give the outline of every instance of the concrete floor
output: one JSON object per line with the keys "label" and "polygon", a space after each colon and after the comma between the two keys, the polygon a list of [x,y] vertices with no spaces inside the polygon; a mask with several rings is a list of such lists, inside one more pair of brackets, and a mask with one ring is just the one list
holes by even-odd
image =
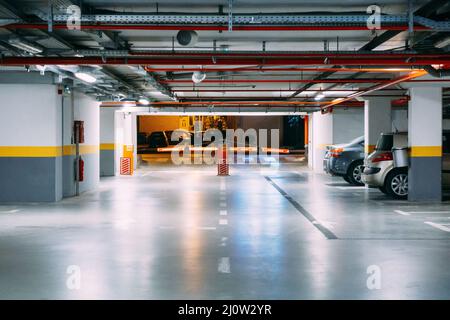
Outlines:
{"label": "concrete floor", "polygon": [[[215,167],[197,166],[178,167],[153,163],[143,167],[132,177],[103,178],[98,190],[52,204],[0,205],[0,298],[53,299],[349,299],[450,299],[450,203],[419,204],[390,200],[377,190],[350,186],[341,179],[311,173],[300,163],[285,161],[280,165],[233,166],[230,177],[217,177]],[[370,265],[381,271],[381,288],[372,290],[367,287]],[[81,286],[78,290],[67,286],[73,278],[69,266],[79,267]]]}

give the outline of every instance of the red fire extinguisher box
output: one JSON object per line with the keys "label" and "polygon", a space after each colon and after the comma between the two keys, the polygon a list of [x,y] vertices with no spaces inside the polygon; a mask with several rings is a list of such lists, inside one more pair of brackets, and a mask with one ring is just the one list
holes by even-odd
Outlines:
{"label": "red fire extinguisher box", "polygon": [[84,121],[82,121],[76,120],[78,121],[74,121],[74,143],[84,143]]}

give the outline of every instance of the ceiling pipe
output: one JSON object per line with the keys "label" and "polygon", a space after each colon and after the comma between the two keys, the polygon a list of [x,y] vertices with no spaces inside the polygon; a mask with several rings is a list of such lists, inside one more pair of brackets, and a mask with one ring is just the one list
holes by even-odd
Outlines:
{"label": "ceiling pipe", "polygon": [[[285,92],[293,92],[297,90],[295,89],[175,89],[172,91],[177,92],[194,92],[192,93],[201,92],[272,92],[276,93]],[[351,89],[326,89],[326,91],[341,91],[358,92],[361,90]],[[406,89],[384,89],[380,91],[406,91]],[[307,92],[314,92],[319,91],[316,89],[308,89],[303,91]]]}
{"label": "ceiling pipe", "polygon": [[423,58],[419,55],[413,55],[407,59],[394,57],[382,59],[376,59],[376,55],[372,58],[360,57],[356,53],[353,58],[349,59],[341,58],[329,58],[325,59],[317,58],[260,58],[218,58],[212,59],[203,58],[199,59],[187,58],[112,58],[90,57],[4,57],[0,58],[0,65],[12,65],[16,66],[41,64],[39,65],[140,65],[200,65],[204,66],[223,65],[271,65],[275,66],[292,65],[365,65],[412,66],[418,66],[440,64],[450,64],[450,57],[449,55],[438,58]]}
{"label": "ceiling pipe", "polygon": [[419,71],[413,71],[407,75],[398,77],[386,83],[379,84],[358,92],[352,94],[343,99],[336,99],[330,103],[328,103],[322,107],[322,110],[327,110],[336,105],[347,102],[363,95],[380,90],[399,83],[414,79],[415,78],[420,77],[427,74],[427,72],[423,70]]}
{"label": "ceiling pipe", "polygon": [[423,66],[423,69],[430,75],[437,78],[447,77],[450,76],[450,69],[436,69],[432,66]]}
{"label": "ceiling pipe", "polygon": [[259,73],[274,72],[322,72],[326,71],[347,72],[357,72],[361,71],[368,72],[378,72],[389,73],[408,72],[412,70],[412,68],[367,68],[363,67],[347,68],[336,69],[330,68],[262,68],[258,67],[238,68],[172,68],[168,67],[164,68],[159,68],[145,67],[146,70],[150,72],[193,72],[197,71],[210,72],[255,72]]}
{"label": "ceiling pipe", "polygon": [[[80,26],[81,30],[97,30],[101,31],[110,30],[118,31],[133,30],[137,30],[158,31],[165,30],[200,31],[228,31],[228,26],[200,25],[194,25],[190,26],[182,25],[153,25],[139,24],[141,25],[126,24],[122,25],[118,24],[84,24]],[[254,25],[252,26],[233,26],[233,31],[366,31],[368,30],[366,25],[356,26],[335,26],[317,25],[313,26],[293,25],[258,26]],[[48,30],[48,24],[36,23],[27,23],[21,24],[15,23],[0,27],[0,28],[27,29],[33,29]],[[408,25],[381,25],[379,30],[404,31],[408,31]],[[414,25],[414,31],[428,31],[433,29],[429,27],[420,25]],[[68,30],[68,29],[66,24],[54,24],[52,29],[63,30]]]}

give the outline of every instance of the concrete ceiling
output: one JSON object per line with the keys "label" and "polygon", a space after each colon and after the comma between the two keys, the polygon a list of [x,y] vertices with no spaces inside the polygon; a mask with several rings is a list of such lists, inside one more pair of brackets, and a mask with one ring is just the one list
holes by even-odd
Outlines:
{"label": "concrete ceiling", "polygon": [[[19,28],[6,26],[0,29],[0,49],[4,57],[23,57],[23,53],[8,45],[8,38],[17,37],[44,47],[44,52],[34,57],[57,57],[80,56],[79,50],[100,50],[136,52],[146,52],[165,51],[169,57],[173,52],[221,52],[225,53],[240,52],[263,53],[278,52],[356,52],[386,33],[393,33],[369,49],[379,52],[407,49],[415,53],[413,44],[422,44],[431,37],[433,41],[448,36],[449,32],[417,31],[411,34],[407,31],[366,30],[280,31],[198,31],[198,42],[185,48],[174,41],[178,30],[120,30],[116,31],[55,29],[50,32],[44,28]],[[298,89],[295,99],[313,102],[318,90],[327,91],[329,99],[347,95],[353,90],[362,90],[373,85],[376,79],[391,79],[400,75],[395,72],[377,72],[363,73],[356,70],[325,75],[322,79],[372,79],[367,83],[301,83],[293,80],[314,80],[323,75],[323,71],[315,71],[316,66],[287,65],[282,67],[305,67],[311,69],[296,72],[274,71],[267,70],[263,72],[245,71],[207,72],[207,80],[227,80],[228,83],[202,83],[196,86],[190,80],[193,71],[182,71],[183,68],[204,67],[188,65],[147,65],[158,70],[148,74],[134,67],[113,65],[94,71],[99,83],[106,88],[112,85],[115,91],[131,95],[135,87],[134,97],[141,94],[158,101],[168,101],[172,99],[161,93],[161,86],[155,85],[153,80],[158,81],[179,99],[246,99],[266,98],[287,99]],[[158,2],[148,1],[127,1],[111,0],[71,1],[52,1],[54,14],[63,13],[71,3],[81,4],[83,14],[97,13],[120,14],[126,13],[165,14],[216,14],[221,10],[227,16],[229,1],[191,0],[188,5],[184,1],[168,0]],[[349,14],[366,14],[366,9],[373,1],[350,0],[344,2],[335,0],[315,1],[277,1],[275,6],[273,1],[235,0],[232,8],[234,14],[250,13],[254,14],[283,13],[334,15]],[[47,23],[37,12],[47,15],[49,11],[49,1],[18,0],[14,1],[1,0],[0,5],[0,19],[17,18],[22,23]],[[404,15],[408,10],[407,1],[385,0],[377,2],[385,15]],[[442,13],[448,12],[448,4],[427,11],[427,16],[441,20]],[[414,1],[414,11],[419,10],[431,1]],[[256,81],[261,79],[292,80],[288,82],[263,83]],[[431,53],[449,54],[447,50],[431,47]],[[220,65],[227,69],[250,66],[243,63],[242,65]],[[86,84],[75,80],[81,86],[86,89]],[[169,69],[181,69],[176,71],[163,71]],[[0,72],[10,72],[3,68]],[[398,90],[397,95],[405,94]],[[306,91],[300,90],[307,85]],[[390,89],[399,89],[397,85]],[[234,83],[230,80],[240,80]],[[203,90],[218,90],[213,92]]]}

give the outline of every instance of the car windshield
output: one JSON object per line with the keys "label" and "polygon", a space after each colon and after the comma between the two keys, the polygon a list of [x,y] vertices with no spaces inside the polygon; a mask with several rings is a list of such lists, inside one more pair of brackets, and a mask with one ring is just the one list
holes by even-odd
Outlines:
{"label": "car windshield", "polygon": [[379,139],[375,148],[378,151],[391,151],[393,147],[393,135],[381,135],[381,136]]}

